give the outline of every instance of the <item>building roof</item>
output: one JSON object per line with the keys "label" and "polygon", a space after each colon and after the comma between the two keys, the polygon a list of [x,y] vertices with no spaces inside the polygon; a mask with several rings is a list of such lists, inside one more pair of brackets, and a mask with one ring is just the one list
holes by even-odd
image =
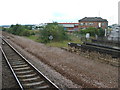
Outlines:
{"label": "building roof", "polygon": [[79,22],[83,21],[96,22],[109,22],[105,19],[100,18],[102,17],[86,17],[80,20],[79,21]]}
{"label": "building roof", "polygon": [[74,25],[68,24],[62,24],[63,27],[74,27]]}
{"label": "building roof", "polygon": [[72,27],[78,26],[79,23],[58,23],[58,24],[63,26],[64,27],[69,27],[74,28]]}
{"label": "building roof", "polygon": [[60,24],[80,24],[78,23],[57,23]]}

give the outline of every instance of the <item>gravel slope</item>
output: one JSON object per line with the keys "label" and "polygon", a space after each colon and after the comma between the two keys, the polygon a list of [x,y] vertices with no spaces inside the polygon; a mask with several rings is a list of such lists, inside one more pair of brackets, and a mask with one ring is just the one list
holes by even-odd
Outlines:
{"label": "gravel slope", "polygon": [[[17,45],[19,45],[15,47],[18,48],[18,46],[25,50],[21,50],[21,52],[26,51],[26,56],[28,53],[34,55],[28,58],[32,58],[31,62],[32,61],[35,62],[35,57],[39,59],[41,61],[50,66],[58,72],[68,79],[69,79],[75,83],[83,87],[84,88],[117,88],[118,86],[118,68],[113,66],[98,62],[97,61],[89,60],[88,59],[75,54],[70,53],[59,48],[53,47],[48,47],[43,44],[35,42],[31,40],[21,37],[15,36],[11,36],[13,37],[9,37],[11,41],[15,43]],[[59,77],[60,76],[56,77],[59,78]],[[68,84],[67,88],[69,86]],[[60,80],[62,79],[57,79]],[[25,54],[25,52],[23,53]],[[38,62],[37,64],[39,64]],[[52,73],[51,74],[52,76]]]}

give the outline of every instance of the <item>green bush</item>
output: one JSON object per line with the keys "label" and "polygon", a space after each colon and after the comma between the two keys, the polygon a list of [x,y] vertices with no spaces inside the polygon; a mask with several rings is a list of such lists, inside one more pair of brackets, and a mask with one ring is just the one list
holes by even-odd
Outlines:
{"label": "green bush", "polygon": [[80,30],[80,34],[85,35],[87,34],[85,33],[90,33],[90,36],[93,36],[98,35],[99,37],[103,37],[105,32],[104,29],[100,28],[99,29],[92,27],[86,29]]}
{"label": "green bush", "polygon": [[52,23],[51,23],[47,25],[43,28],[44,29],[40,31],[40,38],[43,43],[51,42],[50,41],[49,36],[53,36],[53,40],[51,41],[60,41],[67,40],[68,39],[68,35],[67,34],[65,30],[64,32],[64,28],[61,26],[57,24],[59,23],[54,22]]}
{"label": "green bush", "polygon": [[23,36],[27,36],[34,35],[34,31],[28,29],[30,28],[30,27],[18,24],[14,25],[10,25],[12,26],[8,29],[6,31],[13,34]]}
{"label": "green bush", "polygon": [[98,35],[100,37],[104,37],[105,33],[105,30],[101,28],[99,28]]}
{"label": "green bush", "polygon": [[25,30],[27,29],[23,30],[22,33],[21,31],[19,35],[22,36],[30,36],[31,35],[29,30]]}
{"label": "green bush", "polygon": [[90,28],[84,29],[80,31],[80,33],[85,35],[86,33],[90,33],[91,36],[96,36],[94,35],[98,33],[98,29],[91,27]]}

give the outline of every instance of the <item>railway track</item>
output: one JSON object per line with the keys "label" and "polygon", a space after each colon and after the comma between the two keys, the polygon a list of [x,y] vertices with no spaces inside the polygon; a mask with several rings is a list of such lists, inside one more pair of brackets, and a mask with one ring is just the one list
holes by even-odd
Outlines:
{"label": "railway track", "polygon": [[111,55],[111,56],[116,58],[120,58],[120,48],[113,47],[107,46],[102,45],[93,43],[84,42],[84,43],[80,45],[81,44],[73,43],[68,43],[68,46],[72,47],[79,48],[83,51],[91,51],[89,52],[94,51],[104,54],[108,54]]}
{"label": "railway track", "polygon": [[56,85],[45,76],[35,67],[26,59],[14,48],[4,39],[1,40],[3,40],[2,44],[3,43],[1,50],[3,55],[7,62],[17,82],[20,88],[23,90],[29,89],[30,90],[43,89],[47,90],[49,89],[60,90]]}

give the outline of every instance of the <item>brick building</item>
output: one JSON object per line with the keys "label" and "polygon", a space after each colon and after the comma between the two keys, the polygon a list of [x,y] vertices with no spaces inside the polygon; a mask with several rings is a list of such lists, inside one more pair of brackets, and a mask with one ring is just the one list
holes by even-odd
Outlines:
{"label": "brick building", "polygon": [[100,18],[102,17],[86,17],[80,20],[79,21],[79,29],[85,29],[89,27],[93,27],[98,28],[100,27],[104,29],[108,27],[108,21],[105,19]]}

